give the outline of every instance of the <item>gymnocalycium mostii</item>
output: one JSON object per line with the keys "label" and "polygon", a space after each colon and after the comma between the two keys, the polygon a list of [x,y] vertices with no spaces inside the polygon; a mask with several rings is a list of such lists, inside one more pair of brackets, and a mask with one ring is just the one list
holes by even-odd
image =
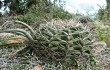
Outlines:
{"label": "gymnocalycium mostii", "polygon": [[26,37],[28,40],[26,42],[27,46],[23,49],[32,49],[32,50],[36,55],[40,59],[44,61],[57,62],[61,62],[62,64],[66,64],[68,67],[79,68],[82,66],[88,67],[88,65],[91,65],[94,69],[93,65],[95,64],[95,59],[94,61],[92,56],[93,56],[91,52],[92,47],[93,47],[91,42],[91,38],[92,34],[87,30],[84,27],[80,26],[64,26],[64,28],[58,28],[53,24],[49,23],[51,24],[42,24],[35,30],[33,30],[30,26],[23,22],[19,21],[15,21],[15,23],[18,23],[28,28],[28,31],[27,31],[23,29],[12,29],[2,30],[2,32],[13,33],[18,35],[22,35]]}

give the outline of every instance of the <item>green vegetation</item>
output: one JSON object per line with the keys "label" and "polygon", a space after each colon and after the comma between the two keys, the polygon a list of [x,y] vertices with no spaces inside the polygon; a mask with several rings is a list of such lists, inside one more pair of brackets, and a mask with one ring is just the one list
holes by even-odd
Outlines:
{"label": "green vegetation", "polygon": [[53,18],[57,18],[64,19],[68,19],[72,18],[72,14],[68,13],[68,11],[64,11],[64,9],[57,7],[56,7],[53,12]]}
{"label": "green vegetation", "polygon": [[110,20],[110,16],[108,15],[110,15],[109,10],[110,5],[109,4],[110,1],[108,0],[106,0],[107,4],[107,6],[102,5],[104,6],[100,6],[98,5],[100,9],[99,9],[97,14],[96,15],[96,19],[97,17],[96,21],[100,22],[99,23],[96,27],[95,31],[96,35],[96,36],[99,40],[107,42],[108,41],[109,43],[110,39],[110,23],[109,25]]}
{"label": "green vegetation", "polygon": [[109,17],[108,15],[109,13],[105,7],[106,6],[99,6],[100,9],[98,11],[97,16],[96,14],[97,19],[104,21],[108,21]]}
{"label": "green vegetation", "polygon": [[93,19],[91,17],[82,15],[82,16],[79,17],[79,21],[82,23],[94,22],[93,21]]}
{"label": "green vegetation", "polygon": [[101,23],[97,26],[96,31],[96,35],[98,39],[99,37],[99,40],[108,41],[110,41],[110,26],[106,25],[106,26],[102,23]]}
{"label": "green vegetation", "polygon": [[5,43],[6,45],[6,39],[5,38],[1,38],[0,36],[0,46],[4,45]]}
{"label": "green vegetation", "polygon": [[66,11],[62,10],[64,9],[57,8],[56,9],[49,13],[38,11],[37,9],[34,11],[30,9],[25,15],[18,15],[16,19],[22,21],[30,23],[31,22],[36,22],[34,23],[41,21],[45,20],[43,19],[50,20],[54,18],[67,19],[71,19],[72,17],[72,15]]}
{"label": "green vegetation", "polygon": [[98,5],[100,9],[99,9],[97,14],[96,15],[96,21],[98,21],[98,23],[95,29],[96,37],[97,38],[101,41],[104,41],[108,44],[110,41],[110,23],[109,25],[110,19],[110,1],[108,0],[106,0],[107,4],[107,6],[103,5],[104,6],[100,6]]}
{"label": "green vegetation", "polygon": [[14,16],[15,14],[17,18],[15,19],[22,21],[31,23],[29,22],[36,22],[44,20],[44,19],[49,20],[55,18],[68,19],[72,18],[72,15],[66,11],[65,12],[63,8],[60,8],[64,6],[62,4],[61,6],[61,7],[59,7],[56,5],[60,4],[60,0],[56,0],[52,1],[55,3],[53,3],[49,0],[24,0],[24,2],[21,1],[23,0],[16,1],[18,0],[12,0],[12,4],[10,5],[11,11]]}

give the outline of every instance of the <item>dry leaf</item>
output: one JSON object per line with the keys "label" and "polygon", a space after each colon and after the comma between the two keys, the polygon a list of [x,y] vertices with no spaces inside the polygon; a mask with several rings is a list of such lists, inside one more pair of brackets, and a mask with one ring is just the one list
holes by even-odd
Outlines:
{"label": "dry leaf", "polygon": [[16,37],[11,37],[7,42],[7,44],[18,44],[23,43],[26,39],[26,37],[22,36],[18,36]]}

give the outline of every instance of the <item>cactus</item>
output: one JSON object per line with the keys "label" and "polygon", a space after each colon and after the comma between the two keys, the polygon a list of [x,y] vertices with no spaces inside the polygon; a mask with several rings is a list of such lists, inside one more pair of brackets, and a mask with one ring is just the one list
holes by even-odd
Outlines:
{"label": "cactus", "polygon": [[[43,24],[39,26],[39,28],[34,31],[30,26],[24,23],[20,22],[17,22],[25,26],[29,29],[30,33],[27,31],[20,29],[11,29],[5,30],[2,32],[6,31],[4,32],[9,32],[17,34],[20,34],[28,38],[27,46],[31,48],[29,49],[33,49],[33,51],[39,59],[46,60],[44,61],[58,62],[65,63],[68,67],[72,67],[72,66],[76,68],[78,68],[85,65],[86,66],[85,69],[88,65],[88,64],[84,64],[88,61],[90,66],[91,62],[90,64],[92,57],[91,51],[92,47],[91,38],[92,34],[87,30],[83,27],[79,26],[65,26],[65,28],[58,28],[54,25],[50,23],[51,24]],[[93,61],[92,59],[92,63]]]}
{"label": "cactus", "polygon": [[[92,44],[91,41],[92,34],[87,30],[84,28],[80,26],[68,26],[64,28],[60,29],[59,27],[59,29],[54,26],[55,25],[48,24],[46,25],[42,25],[38,28],[40,29],[35,32],[39,35],[37,35],[37,39],[40,43],[36,45],[40,45],[38,46],[42,47],[42,50],[47,50],[45,51],[44,51],[40,53],[39,52],[40,56],[45,56],[50,61],[49,57],[50,59],[51,57],[52,61],[53,61],[57,60],[55,61],[66,62],[68,66],[69,65],[70,65],[78,67],[78,66],[82,64],[78,63],[78,61],[80,62],[82,61],[79,61],[80,57],[86,58],[87,56],[87,58],[88,60],[91,55]],[[86,57],[84,57],[82,56],[86,56]],[[49,52],[49,56],[48,54]]]}

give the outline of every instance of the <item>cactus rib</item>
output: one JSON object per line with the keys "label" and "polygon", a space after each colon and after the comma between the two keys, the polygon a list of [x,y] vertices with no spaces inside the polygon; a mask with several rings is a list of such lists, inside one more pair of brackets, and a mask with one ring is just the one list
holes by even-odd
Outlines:
{"label": "cactus rib", "polygon": [[21,21],[15,21],[15,22],[20,24],[28,28],[32,34],[32,36],[36,37],[35,36],[35,33],[33,29],[28,25],[25,23]]}

